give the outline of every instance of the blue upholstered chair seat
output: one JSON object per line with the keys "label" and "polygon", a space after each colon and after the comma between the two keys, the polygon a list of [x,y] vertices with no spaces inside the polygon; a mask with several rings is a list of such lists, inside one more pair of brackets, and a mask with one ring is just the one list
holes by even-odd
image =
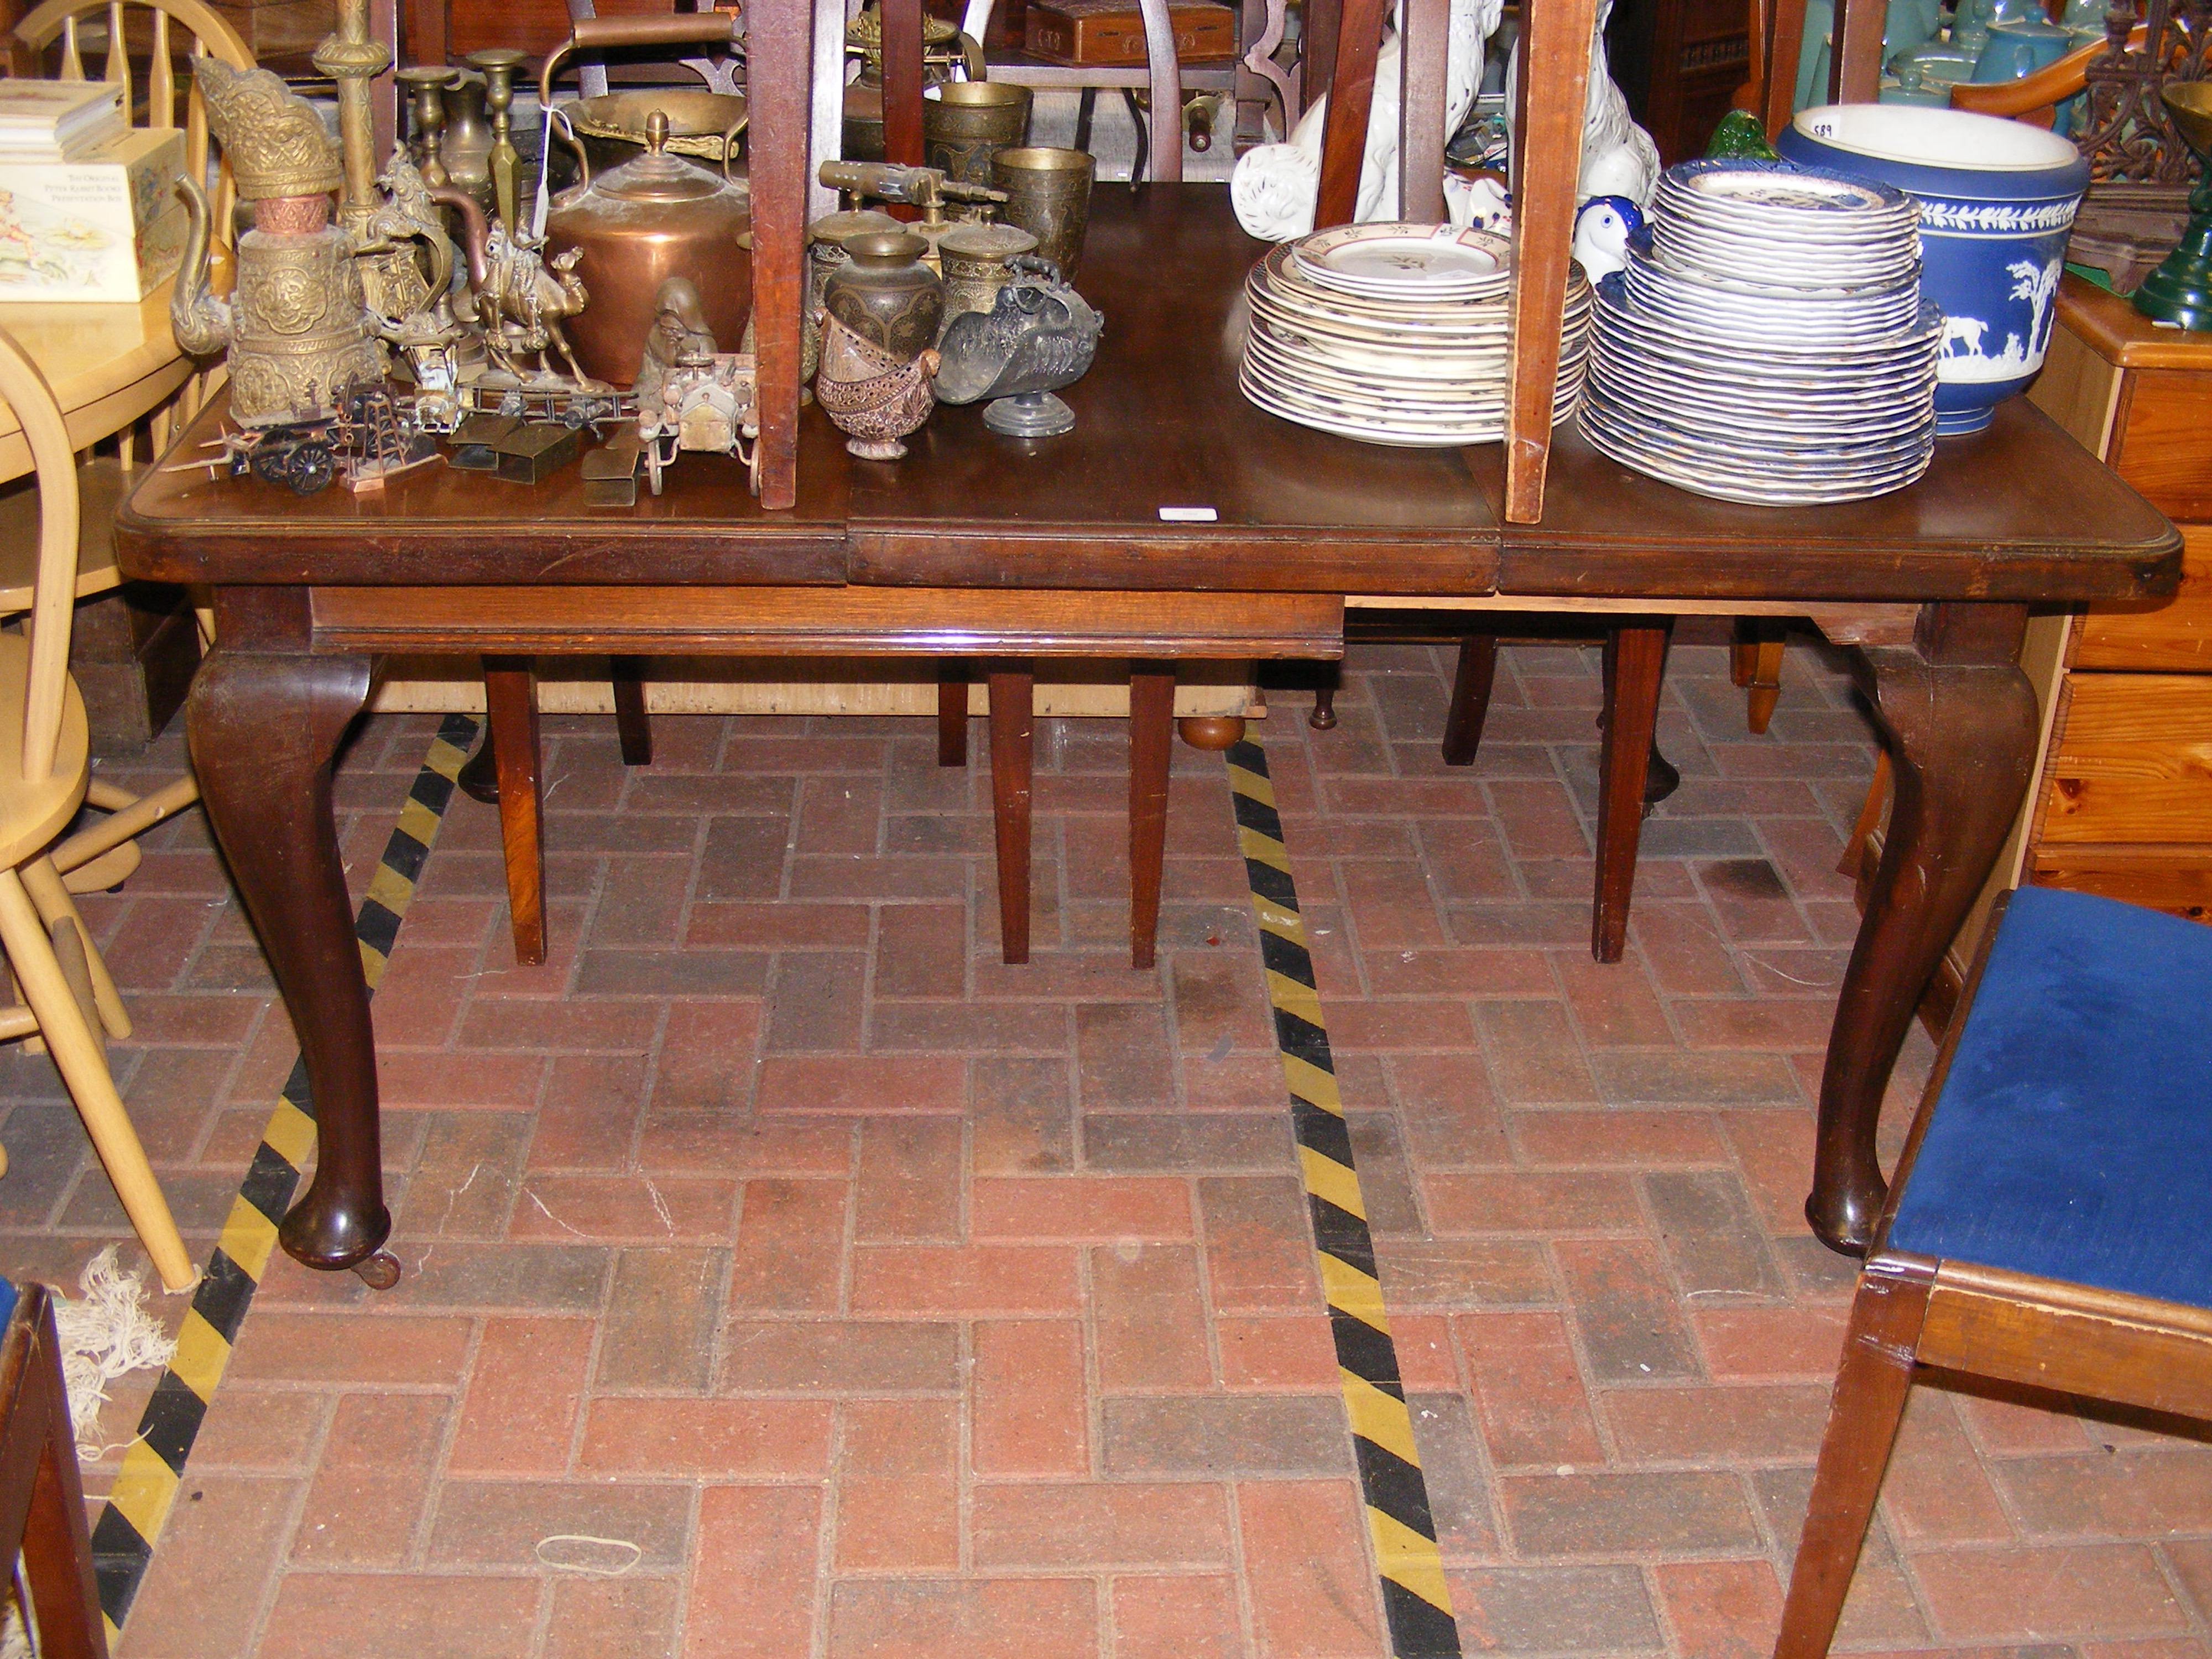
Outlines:
{"label": "blue upholstered chair seat", "polygon": [[1888,1236],[1890,1249],[2180,1303],[2212,1307],[2212,928],[2094,896],[2031,887],[2014,893],[1990,951],[1966,1027]]}

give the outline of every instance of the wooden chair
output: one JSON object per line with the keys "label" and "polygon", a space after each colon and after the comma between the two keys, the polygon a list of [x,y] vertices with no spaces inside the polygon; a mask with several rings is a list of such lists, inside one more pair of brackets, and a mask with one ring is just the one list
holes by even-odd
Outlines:
{"label": "wooden chair", "polygon": [[[1234,90],[1239,72],[1236,68],[1182,68],[1176,53],[1167,0],[1138,0],[1146,31],[1147,60],[1143,70],[1059,65],[1017,52],[989,64],[990,79],[1035,88],[1079,89],[1087,94],[1101,88],[1148,92],[1150,114],[1136,173],[1156,182],[1180,182],[1183,161],[1182,94],[1187,88]],[[968,0],[962,29],[973,40],[982,42],[988,33],[996,0]],[[1075,145],[1085,148],[1089,118],[1087,101]]]}
{"label": "wooden chair", "polygon": [[0,332],[0,392],[21,422],[40,479],[39,552],[28,633],[0,634],[0,939],[27,1006],[0,1010],[0,1039],[40,1035],[50,1049],[135,1228],[169,1290],[188,1287],[195,1276],[181,1239],[109,1072],[99,1028],[130,1030],[119,1000],[56,866],[52,845],[85,799],[89,775],[84,709],[66,668],[79,559],[79,515],[75,461],[63,416],[35,364],[12,338]]}
{"label": "wooden chair", "polygon": [[10,1560],[19,1560],[17,1583],[27,1592],[27,1632],[42,1659],[106,1659],[108,1650],[94,1573],[84,1498],[50,1292],[41,1285],[0,1285],[0,1310],[6,1313],[5,1335],[0,1335],[0,1544]]}
{"label": "wooden chair", "polygon": [[[8,40],[12,75],[47,76],[66,82],[85,81],[87,56],[101,54],[101,79],[127,88],[126,109],[134,122],[157,131],[177,129],[179,86],[184,94],[185,167],[194,178],[206,178],[211,142],[201,94],[190,72],[179,73],[179,58],[212,54],[237,70],[253,69],[255,58],[233,27],[203,0],[46,0],[14,25]],[[218,367],[191,378],[174,402],[155,414],[149,427],[152,453],[157,456],[222,380]],[[215,245],[210,258],[222,268],[230,260],[234,185],[225,161],[210,215]],[[131,62],[134,51],[144,60],[146,75],[143,100],[133,87]]]}
{"label": "wooden chair", "polygon": [[2212,1418],[2212,1238],[2203,1221],[2212,1196],[2212,1062],[2203,1040],[2203,1010],[2212,997],[2212,933],[2200,925],[2093,896],[2032,887],[2010,894],[1996,915],[1928,1087],[1859,1279],[1775,1659],[1818,1659],[1828,1650],[1917,1367],[1927,1365],[2191,1418]]}

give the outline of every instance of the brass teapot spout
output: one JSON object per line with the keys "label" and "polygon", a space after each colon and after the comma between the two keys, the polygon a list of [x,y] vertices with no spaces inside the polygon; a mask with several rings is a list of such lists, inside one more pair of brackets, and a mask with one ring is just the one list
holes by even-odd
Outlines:
{"label": "brass teapot spout", "polygon": [[187,215],[187,237],[181,265],[173,290],[170,311],[173,332],[179,345],[192,356],[209,356],[224,351],[231,343],[234,329],[232,310],[228,301],[212,293],[210,280],[211,213],[204,191],[194,179],[185,175],[176,179],[177,192],[184,200]]}

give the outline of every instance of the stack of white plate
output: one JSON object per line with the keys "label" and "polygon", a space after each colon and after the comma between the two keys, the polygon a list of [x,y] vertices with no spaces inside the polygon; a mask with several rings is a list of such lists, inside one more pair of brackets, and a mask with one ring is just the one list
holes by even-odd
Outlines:
{"label": "stack of white plate", "polygon": [[1579,424],[1595,447],[1622,464],[1711,497],[1763,504],[1795,505],[1857,499],[1899,489],[1920,476],[1932,458],[1940,314],[1920,301],[1917,209],[1910,198],[1881,185],[1777,162],[1711,160],[1680,164],[1662,179],[1649,228],[1631,240],[1627,269],[1599,284],[1590,375]]}
{"label": "stack of white plate", "polygon": [[[1301,424],[1362,441],[1405,447],[1444,447],[1495,441],[1502,434],[1510,361],[1510,243],[1487,231],[1401,222],[1339,227],[1274,249],[1255,266],[1245,285],[1250,315],[1240,377],[1243,392],[1256,406]],[[1568,294],[1555,415],[1571,412],[1583,384],[1592,295],[1576,266]]]}

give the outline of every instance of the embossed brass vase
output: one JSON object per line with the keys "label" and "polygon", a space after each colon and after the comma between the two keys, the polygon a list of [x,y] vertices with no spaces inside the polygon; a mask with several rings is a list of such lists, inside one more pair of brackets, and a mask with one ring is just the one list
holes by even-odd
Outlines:
{"label": "embossed brass vase", "polygon": [[993,185],[993,159],[999,151],[1025,143],[1033,100],[1030,88],[1009,83],[982,81],[951,82],[927,89],[924,94],[923,118],[926,165],[943,170],[950,180],[975,185]]}
{"label": "embossed brass vase", "polygon": [[1073,283],[1085,239],[1096,164],[1093,157],[1082,150],[1047,147],[1024,147],[999,151],[994,159],[994,184],[1008,196],[1003,216],[1007,222],[1033,234],[1038,240],[1038,256],[1054,262],[1066,282]]}
{"label": "embossed brass vase", "polygon": [[385,349],[372,335],[352,237],[331,223],[331,191],[342,182],[339,153],[313,108],[269,70],[237,71],[211,55],[192,59],[212,131],[231,163],[240,198],[254,206],[256,227],[239,240],[235,291],[227,302],[207,289],[210,208],[195,179],[179,180],[190,217],[185,259],[172,296],[172,321],[179,345],[197,356],[228,350],[233,417],[249,428],[334,414],[339,392],[350,383],[380,380],[385,372]]}
{"label": "embossed brass vase", "polygon": [[902,230],[890,233],[864,233],[847,237],[844,245],[850,258],[830,276],[825,288],[825,311],[854,334],[903,362],[935,345],[945,307],[942,282],[921,262],[927,247],[921,239]]}

